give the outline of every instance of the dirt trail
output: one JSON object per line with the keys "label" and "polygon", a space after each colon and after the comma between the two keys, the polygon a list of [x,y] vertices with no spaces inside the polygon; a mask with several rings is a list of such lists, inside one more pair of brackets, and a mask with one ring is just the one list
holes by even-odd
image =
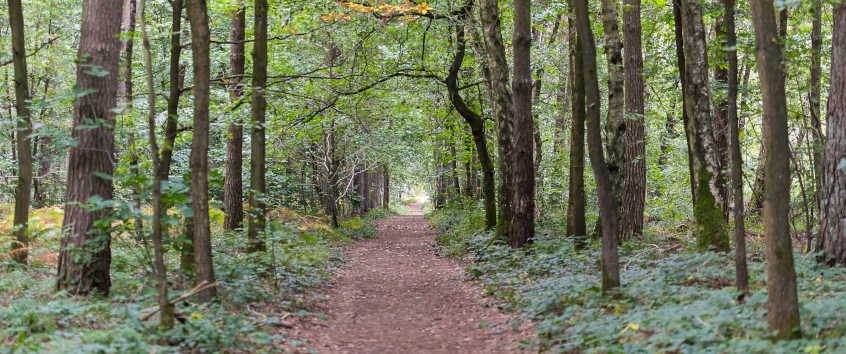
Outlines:
{"label": "dirt trail", "polygon": [[436,257],[431,248],[436,233],[428,227],[419,205],[413,204],[410,208],[415,215],[393,216],[378,222],[379,230],[376,238],[359,242],[345,252],[351,267],[339,271],[337,285],[326,290],[329,300],[320,304],[318,310],[328,315],[326,320],[310,317],[302,318],[288,334],[287,345],[302,343],[300,347],[291,348],[294,353],[310,353],[316,349],[323,353],[505,353],[515,353],[521,339],[525,338],[531,330],[530,324],[524,324],[519,332],[514,332],[509,322],[515,315],[502,313],[495,308],[480,306],[484,296],[479,283],[459,280],[466,265],[453,260]]}

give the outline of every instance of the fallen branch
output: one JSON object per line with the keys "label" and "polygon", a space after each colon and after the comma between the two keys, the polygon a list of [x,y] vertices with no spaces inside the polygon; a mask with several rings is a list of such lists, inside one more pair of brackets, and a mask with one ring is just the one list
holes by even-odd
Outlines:
{"label": "fallen branch", "polygon": [[[208,281],[203,281],[195,287],[188,292],[180,296],[169,301],[169,305],[174,305],[179,302],[188,298],[200,292],[213,287],[217,286],[217,282],[209,284]],[[150,312],[144,315],[140,319],[141,321],[145,321],[160,311],[162,307],[158,307]]]}

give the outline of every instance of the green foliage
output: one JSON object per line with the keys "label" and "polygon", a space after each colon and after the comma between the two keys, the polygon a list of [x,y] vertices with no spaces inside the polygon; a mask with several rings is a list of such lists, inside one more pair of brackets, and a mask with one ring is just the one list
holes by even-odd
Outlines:
{"label": "green foliage", "polygon": [[536,240],[529,252],[512,250],[501,242],[491,242],[478,223],[480,213],[457,209],[435,211],[428,220],[439,232],[439,243],[448,254],[473,262],[467,267],[468,277],[480,280],[487,291],[497,299],[496,306],[506,311],[520,310],[525,319],[537,321],[532,348],[555,353],[707,353],[838,353],[846,350],[846,329],[841,322],[846,313],[846,299],[840,295],[846,288],[846,269],[819,267],[813,254],[795,255],[804,339],[774,344],[768,339],[766,316],[766,262],[758,258],[749,264],[751,294],[744,303],[738,303],[734,279],[733,254],[693,252],[693,243],[687,245],[670,243],[665,239],[654,245],[623,244],[620,256],[622,286],[611,296],[601,296],[600,245],[595,243],[582,253],[574,254],[572,239],[563,238],[556,228],[538,227]]}
{"label": "green foliage", "polygon": [[363,219],[360,217],[354,217],[354,218],[344,221],[339,222],[340,226],[333,231],[349,239],[356,240],[371,238],[375,237],[378,227],[367,219]]}

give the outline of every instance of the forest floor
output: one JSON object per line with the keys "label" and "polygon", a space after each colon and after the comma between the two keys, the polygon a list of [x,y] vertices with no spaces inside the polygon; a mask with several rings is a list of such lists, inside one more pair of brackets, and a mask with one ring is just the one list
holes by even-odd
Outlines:
{"label": "forest floor", "polygon": [[498,310],[477,281],[462,281],[465,266],[457,260],[438,257],[432,249],[436,234],[429,226],[423,215],[420,204],[410,204],[411,215],[393,215],[377,223],[379,228],[375,238],[358,242],[345,251],[347,267],[338,271],[335,285],[324,290],[327,300],[316,305],[315,311],[324,313],[327,318],[311,317],[300,317],[292,330],[287,331],[287,347],[294,353],[447,353],[485,353],[514,352],[525,338],[533,336],[532,323],[519,324],[516,313],[507,314]]}

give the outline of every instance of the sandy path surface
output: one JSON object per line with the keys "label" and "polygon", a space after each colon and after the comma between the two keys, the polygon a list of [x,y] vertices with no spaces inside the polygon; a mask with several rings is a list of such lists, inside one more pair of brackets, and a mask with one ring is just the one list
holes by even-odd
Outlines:
{"label": "sandy path surface", "polygon": [[531,332],[531,324],[523,324],[517,333],[509,322],[517,317],[513,314],[504,314],[492,307],[484,307],[482,303],[493,300],[486,297],[478,282],[458,280],[466,265],[453,260],[437,257],[432,250],[436,232],[429,227],[420,210],[420,205],[410,205],[414,215],[394,216],[378,222],[379,230],[376,238],[359,242],[346,251],[349,268],[339,270],[337,284],[323,292],[329,297],[328,301],[319,304],[316,310],[327,315],[327,319],[302,317],[288,333],[287,345],[299,343],[300,347],[289,347],[295,353],[515,353],[520,341]]}

